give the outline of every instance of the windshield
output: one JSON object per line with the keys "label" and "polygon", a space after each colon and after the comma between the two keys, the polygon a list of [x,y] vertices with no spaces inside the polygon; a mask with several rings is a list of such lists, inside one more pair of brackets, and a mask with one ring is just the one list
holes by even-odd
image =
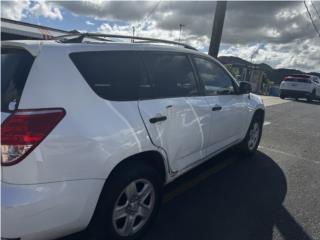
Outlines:
{"label": "windshield", "polygon": [[1,48],[1,112],[9,112],[15,109],[18,105],[27,78],[33,62],[35,58],[29,53],[26,50],[10,48]]}

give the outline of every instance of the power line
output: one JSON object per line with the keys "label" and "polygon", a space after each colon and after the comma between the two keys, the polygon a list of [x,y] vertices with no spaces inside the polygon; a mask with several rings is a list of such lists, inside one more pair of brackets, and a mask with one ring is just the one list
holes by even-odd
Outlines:
{"label": "power line", "polygon": [[145,18],[145,20],[143,21],[145,21],[153,14],[160,4],[161,2],[161,0],[159,1],[158,2],[155,6]]}
{"label": "power line", "polygon": [[145,21],[147,21],[147,19],[151,17],[152,13],[153,14],[160,4],[162,0],[158,1],[154,7],[152,9],[140,22],[137,26],[138,30],[141,30],[139,29]]}
{"label": "power line", "polygon": [[315,24],[313,20],[312,16],[306,3],[306,1],[304,1],[304,4],[307,10],[309,17],[316,32],[319,36],[320,38],[320,33]]}
{"label": "power line", "polygon": [[311,4],[315,10],[320,20],[320,15],[316,7],[313,3],[314,2],[310,1],[311,3]]}

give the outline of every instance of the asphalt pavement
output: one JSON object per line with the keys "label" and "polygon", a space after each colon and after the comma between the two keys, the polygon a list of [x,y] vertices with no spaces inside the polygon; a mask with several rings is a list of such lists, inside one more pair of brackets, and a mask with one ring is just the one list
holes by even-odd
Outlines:
{"label": "asphalt pavement", "polygon": [[212,159],[206,163],[167,187],[163,206],[153,227],[143,240],[184,239],[211,240],[320,240],[320,102],[308,103],[304,101],[298,101],[282,100],[278,98],[266,97],[264,99],[267,109],[264,130],[258,153],[251,159],[242,158],[236,151],[230,150]]}

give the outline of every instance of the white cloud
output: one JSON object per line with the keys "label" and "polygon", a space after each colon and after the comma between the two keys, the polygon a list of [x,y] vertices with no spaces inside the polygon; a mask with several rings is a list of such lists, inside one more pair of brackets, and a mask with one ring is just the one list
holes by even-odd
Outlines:
{"label": "white cloud", "polygon": [[62,21],[63,17],[59,6],[56,6],[54,2],[43,1],[41,0],[36,1],[24,0],[11,0],[9,1],[1,1],[1,15],[2,17],[11,19],[16,20],[22,20],[22,19],[27,17],[28,16],[32,17],[33,16],[42,16],[53,20],[57,19]]}
{"label": "white cloud", "polygon": [[[99,20],[99,24],[89,19],[85,22],[84,26],[90,26],[97,25],[97,31],[108,33],[127,35],[132,35],[132,25],[136,28],[135,35],[173,40],[179,40],[179,24],[184,24],[181,35],[181,41],[204,51],[209,48],[209,39],[211,32],[214,12],[216,3],[208,1],[188,1],[184,2],[174,1],[128,1],[124,2],[120,1],[87,0],[79,1],[43,1],[31,2],[26,0],[20,1],[3,2],[2,14],[18,20],[27,15],[43,16],[52,19],[63,19],[62,11],[68,11],[75,16],[84,16]],[[305,70],[319,71],[320,67],[319,48],[320,44],[306,11],[303,2],[279,1],[274,2],[264,1],[243,2],[231,1],[227,3],[227,9],[222,38],[222,46],[220,55],[232,55],[244,58],[250,61],[251,55],[255,62],[265,62],[275,67],[290,67]],[[314,5],[320,10],[320,2],[314,1]],[[316,19],[318,25],[320,20]]]}
{"label": "white cloud", "polygon": [[314,38],[314,39],[297,40],[292,43],[276,44],[271,43],[250,45],[246,44],[240,44],[230,45],[221,50],[219,56],[236,56],[244,59],[250,61],[252,56],[253,63],[267,63],[276,68],[293,68],[308,72],[315,71],[319,71],[320,63],[319,52],[320,54],[320,47],[319,40]]}
{"label": "white cloud", "polygon": [[[157,27],[157,23],[154,21],[147,21],[140,25],[138,22],[133,22],[129,25],[121,25],[105,23],[101,24],[97,29],[98,33],[99,32],[110,34],[127,35],[132,35],[133,31],[132,27],[135,26],[135,36],[140,36],[144,37],[157,38],[175,41],[179,41],[179,29],[173,30],[168,30],[162,29]],[[181,37],[181,42],[187,43],[199,49],[204,49],[209,43],[209,38],[205,36],[201,36],[195,35],[190,32],[186,33],[182,30]]]}
{"label": "white cloud", "polygon": [[38,1],[31,7],[29,11],[34,15],[37,16],[41,16],[54,20],[59,19],[57,20],[62,20],[63,18],[60,8],[54,5],[53,3],[44,1]]}
{"label": "white cloud", "polygon": [[155,5],[155,2],[149,1],[116,1],[94,0],[84,0],[82,1],[56,1],[56,4],[61,6],[75,14],[84,16],[93,17],[94,19],[105,20],[111,20],[116,19],[124,21],[133,21],[138,19],[142,19],[145,14]]}
{"label": "white cloud", "polygon": [[104,23],[97,28],[98,32],[109,34],[126,35],[130,35],[132,33],[132,29],[129,26],[129,25],[124,26],[112,25],[108,23]]}
{"label": "white cloud", "polygon": [[93,26],[96,24],[88,20],[84,23],[86,23],[86,25]]}
{"label": "white cloud", "polygon": [[29,8],[30,2],[29,0],[14,0],[10,1],[1,1],[1,17],[16,20],[20,20],[24,17],[25,17]]}

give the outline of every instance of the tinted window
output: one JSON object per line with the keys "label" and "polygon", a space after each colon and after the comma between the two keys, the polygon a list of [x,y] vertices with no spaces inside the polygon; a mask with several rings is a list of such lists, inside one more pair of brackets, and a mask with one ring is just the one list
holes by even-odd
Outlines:
{"label": "tinted window", "polygon": [[216,64],[210,61],[206,60],[202,58],[196,58],[195,56],[194,61],[198,71],[199,77],[202,82],[203,83],[206,95],[221,95],[230,94],[234,93],[234,88],[232,78],[225,72],[226,71]]}
{"label": "tinted window", "polygon": [[145,77],[138,55],[133,52],[109,52],[82,52],[69,54],[72,60],[84,78],[96,93],[103,98],[111,100],[121,101],[128,100],[138,100],[138,86],[140,81]]}
{"label": "tinted window", "polygon": [[284,81],[287,82],[295,82],[298,80],[294,78],[285,78]]}
{"label": "tinted window", "polygon": [[311,83],[311,80],[302,78],[297,80],[299,81],[297,82],[306,83]]}
{"label": "tinted window", "polygon": [[145,54],[143,57],[146,66],[147,66],[150,76],[150,81],[146,84],[141,84],[140,90],[140,94],[142,98],[157,98],[176,97],[191,96],[198,95],[198,91],[191,64],[188,59],[185,55],[170,54],[164,53],[154,53],[150,54]]}
{"label": "tinted window", "polygon": [[17,107],[30,70],[34,60],[34,57],[26,51],[21,49],[16,49],[2,48],[1,51],[1,111],[5,112],[9,112],[9,106],[10,102],[16,102],[16,107]]}

